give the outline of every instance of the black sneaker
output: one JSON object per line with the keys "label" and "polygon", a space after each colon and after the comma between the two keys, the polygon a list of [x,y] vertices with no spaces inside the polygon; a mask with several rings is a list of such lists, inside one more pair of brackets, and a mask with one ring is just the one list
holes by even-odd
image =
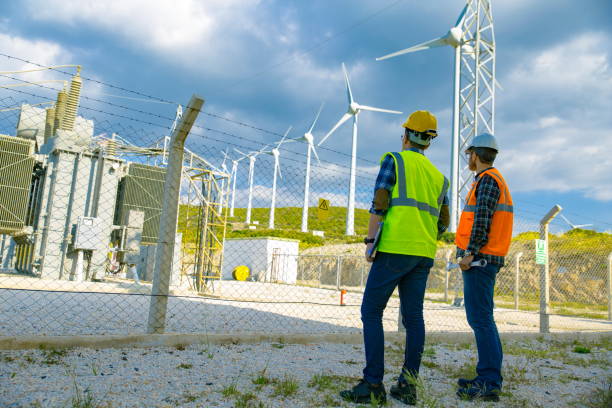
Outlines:
{"label": "black sneaker", "polygon": [[368,383],[365,379],[361,379],[358,384],[349,390],[340,391],[340,396],[347,401],[357,403],[369,403],[373,402],[379,405],[386,404],[386,392],[383,384],[376,385]]}
{"label": "black sneaker", "polygon": [[405,404],[410,405],[416,405],[417,399],[416,386],[402,381],[398,381],[397,384],[393,385],[390,389],[390,394],[393,398],[398,400]]}
{"label": "black sneaker", "polygon": [[476,382],[476,378],[472,379],[469,379],[459,378],[457,382],[458,386],[461,388],[468,388],[473,384]]}
{"label": "black sneaker", "polygon": [[495,402],[499,401],[499,395],[502,390],[498,387],[492,386],[480,381],[473,381],[469,386],[460,388],[457,392],[457,396],[461,398],[466,400],[470,400],[481,399],[485,401],[491,401]]}

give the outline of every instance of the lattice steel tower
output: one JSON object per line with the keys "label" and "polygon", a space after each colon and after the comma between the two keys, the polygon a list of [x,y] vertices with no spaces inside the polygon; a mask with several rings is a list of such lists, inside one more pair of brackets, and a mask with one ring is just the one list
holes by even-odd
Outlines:
{"label": "lattice steel tower", "polygon": [[461,28],[463,33],[461,44],[456,48],[455,59],[455,80],[453,118],[453,136],[451,158],[451,220],[450,231],[455,231],[457,226],[461,207],[466,195],[470,189],[473,176],[468,167],[467,158],[463,153],[475,135],[485,132],[494,134],[495,104],[495,43],[493,19],[490,0],[468,0]]}

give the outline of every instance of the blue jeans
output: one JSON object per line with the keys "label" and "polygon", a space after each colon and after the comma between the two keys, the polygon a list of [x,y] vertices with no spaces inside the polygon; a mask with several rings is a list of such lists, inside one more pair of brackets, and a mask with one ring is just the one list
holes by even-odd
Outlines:
{"label": "blue jeans", "polygon": [[474,331],[478,353],[477,374],[477,379],[496,387],[501,387],[503,379],[501,375],[501,368],[503,357],[502,347],[493,314],[494,304],[493,298],[495,281],[500,265],[489,264],[484,267],[473,267],[463,272],[465,306],[468,323]]}
{"label": "blue jeans", "polygon": [[370,271],[367,281],[361,308],[366,359],[366,366],[363,371],[364,379],[370,383],[378,384],[382,382],[384,374],[384,334],[382,322],[383,313],[389,299],[396,287],[399,287],[400,304],[404,326],[406,330],[406,342],[404,366],[404,371],[418,376],[424,344],[425,330],[423,315],[423,300],[429,271],[433,265],[433,259],[425,257],[394,254],[379,252],[376,256]]}

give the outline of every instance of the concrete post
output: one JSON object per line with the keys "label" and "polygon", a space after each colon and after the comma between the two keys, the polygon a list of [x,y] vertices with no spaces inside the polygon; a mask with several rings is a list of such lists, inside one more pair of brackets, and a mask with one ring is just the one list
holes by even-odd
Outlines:
{"label": "concrete post", "polygon": [[366,266],[367,265],[362,264],[361,271],[360,284],[360,288],[364,289],[364,274]]}
{"label": "concrete post", "polygon": [[515,259],[515,269],[514,292],[514,306],[515,310],[519,310],[519,301],[520,279],[520,259],[524,253],[520,252],[516,254]]}
{"label": "concrete post", "polygon": [[448,303],[448,299],[449,281],[450,271],[449,266],[451,262],[450,261],[452,254],[452,250],[448,250],[446,253],[445,277],[444,296],[444,301]]}
{"label": "concrete post", "polygon": [[548,243],[548,225],[552,220],[563,208],[556,204],[542,219],[540,222],[540,240],[545,240],[545,260],[544,264],[540,266],[540,333],[550,333],[550,326],[549,322],[550,308],[549,300],[550,294],[549,258]]}
{"label": "concrete post", "polygon": [[342,258],[343,257],[339,256],[337,258],[337,280],[336,278],[337,287],[338,291],[340,289],[341,281],[341,274]]}
{"label": "concrete post", "polygon": [[607,273],[608,271],[607,280],[607,284],[608,306],[608,320],[612,320],[612,253],[610,253],[608,257],[608,264]]}
{"label": "concrete post", "polygon": [[152,289],[148,320],[148,333],[163,333],[165,329],[167,306],[170,280],[173,267],[172,263],[174,256],[175,238],[178,215],[178,206],[181,182],[182,168],[185,141],[205,101],[200,97],[193,95],[179,124],[172,134],[169,152],[169,160],[165,177],[163,207],[161,216]]}

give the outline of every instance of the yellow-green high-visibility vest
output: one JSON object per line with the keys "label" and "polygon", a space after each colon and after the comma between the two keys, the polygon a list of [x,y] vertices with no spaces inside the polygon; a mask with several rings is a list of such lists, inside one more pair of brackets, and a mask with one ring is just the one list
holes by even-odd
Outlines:
{"label": "yellow-green high-visibility vest", "polygon": [[437,226],[441,207],[449,185],[448,179],[423,155],[413,151],[407,150],[400,152],[386,153],[381,160],[390,155],[394,158],[395,164],[396,182],[391,195],[390,207],[384,218],[384,225],[377,251],[398,254],[421,256],[435,258],[438,231]]}

